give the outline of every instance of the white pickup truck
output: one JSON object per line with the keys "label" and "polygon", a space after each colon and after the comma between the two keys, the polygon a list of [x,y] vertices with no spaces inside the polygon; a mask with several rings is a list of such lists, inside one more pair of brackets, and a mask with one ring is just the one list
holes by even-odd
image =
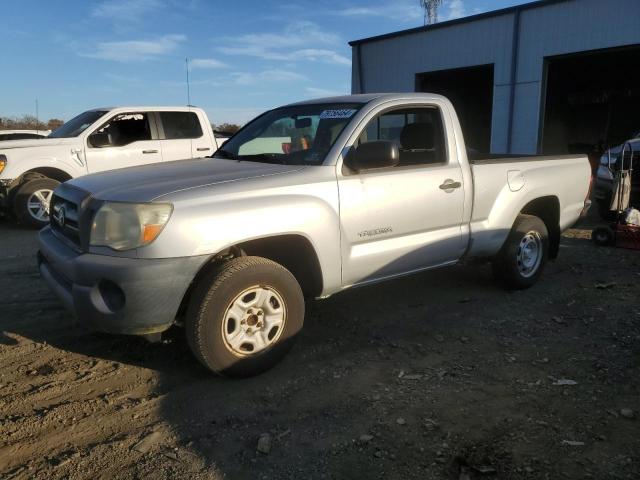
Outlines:
{"label": "white pickup truck", "polygon": [[52,191],[60,183],[86,174],[127,167],[208,156],[212,154],[218,147],[206,114],[202,109],[190,107],[120,107],[89,110],[68,121],[45,138],[30,140],[5,141],[0,144],[0,209],[15,215],[21,223],[40,228],[47,224],[49,217],[49,202]]}
{"label": "white pickup truck", "polygon": [[90,175],[61,184],[53,193],[51,226],[40,231],[38,260],[41,275],[65,305],[87,324],[104,332],[156,335],[177,323],[185,326],[187,339],[197,358],[210,370],[230,375],[251,375],[270,367],[287,352],[304,323],[305,297],[326,297],[346,289],[455,263],[473,257],[492,261],[496,277],[510,288],[528,288],[538,280],[548,259],[558,256],[561,231],[573,225],[587,207],[591,173],[587,156],[571,156],[468,159],[461,128],[452,104],[442,96],[410,93],[348,96],[308,101],[275,109],[256,118],[225,143],[212,157]]}

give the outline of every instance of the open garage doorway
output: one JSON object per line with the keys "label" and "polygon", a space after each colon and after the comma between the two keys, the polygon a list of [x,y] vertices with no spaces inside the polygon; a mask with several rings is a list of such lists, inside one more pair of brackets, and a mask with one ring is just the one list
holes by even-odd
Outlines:
{"label": "open garage doorway", "polygon": [[588,153],[593,163],[607,147],[619,145],[640,130],[640,46],[624,48],[602,50],[546,59],[546,95],[543,101],[543,109],[540,148],[544,154]]}
{"label": "open garage doorway", "polygon": [[479,153],[490,153],[493,100],[494,66],[492,64],[472,67],[416,74],[416,91],[434,93],[443,95],[451,100],[456,110],[462,126],[467,146]]}

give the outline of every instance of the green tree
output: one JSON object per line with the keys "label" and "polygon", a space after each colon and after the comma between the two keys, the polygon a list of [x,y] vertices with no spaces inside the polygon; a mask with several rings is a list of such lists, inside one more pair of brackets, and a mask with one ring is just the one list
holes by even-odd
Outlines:
{"label": "green tree", "polygon": [[224,123],[220,124],[211,124],[213,130],[218,132],[231,133],[231,134],[236,132],[241,128],[239,125],[230,123]]}

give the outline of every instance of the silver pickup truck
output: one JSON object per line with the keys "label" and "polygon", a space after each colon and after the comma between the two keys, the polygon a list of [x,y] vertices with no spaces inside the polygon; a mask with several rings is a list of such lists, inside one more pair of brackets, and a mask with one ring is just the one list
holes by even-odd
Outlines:
{"label": "silver pickup truck", "polygon": [[306,297],[323,298],[346,289],[456,263],[471,257],[491,260],[496,277],[510,289],[528,288],[537,281],[547,260],[558,255],[561,232],[577,221],[587,205],[591,171],[586,156],[468,158],[461,128],[452,104],[442,96],[409,93],[347,96],[296,103],[268,111],[245,126],[210,158],[172,162],[89,175],[59,185],[51,200],[51,223],[40,232],[38,261],[41,275],[61,300],[81,320],[99,331],[154,336],[175,324],[184,325],[188,342],[197,358],[211,371],[234,376],[253,375],[270,367],[286,354],[303,325]]}

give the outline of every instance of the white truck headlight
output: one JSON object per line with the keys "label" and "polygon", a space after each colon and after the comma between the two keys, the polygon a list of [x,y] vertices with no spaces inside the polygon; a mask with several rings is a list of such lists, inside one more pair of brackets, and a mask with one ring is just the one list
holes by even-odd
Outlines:
{"label": "white truck headlight", "polygon": [[7,159],[5,155],[0,155],[0,174],[5,168],[7,163]]}
{"label": "white truck headlight", "polygon": [[148,245],[156,239],[170,218],[173,208],[171,204],[152,203],[140,204],[113,202],[107,202],[99,209],[94,218],[91,230],[90,246],[105,246],[120,251],[132,249]]}

